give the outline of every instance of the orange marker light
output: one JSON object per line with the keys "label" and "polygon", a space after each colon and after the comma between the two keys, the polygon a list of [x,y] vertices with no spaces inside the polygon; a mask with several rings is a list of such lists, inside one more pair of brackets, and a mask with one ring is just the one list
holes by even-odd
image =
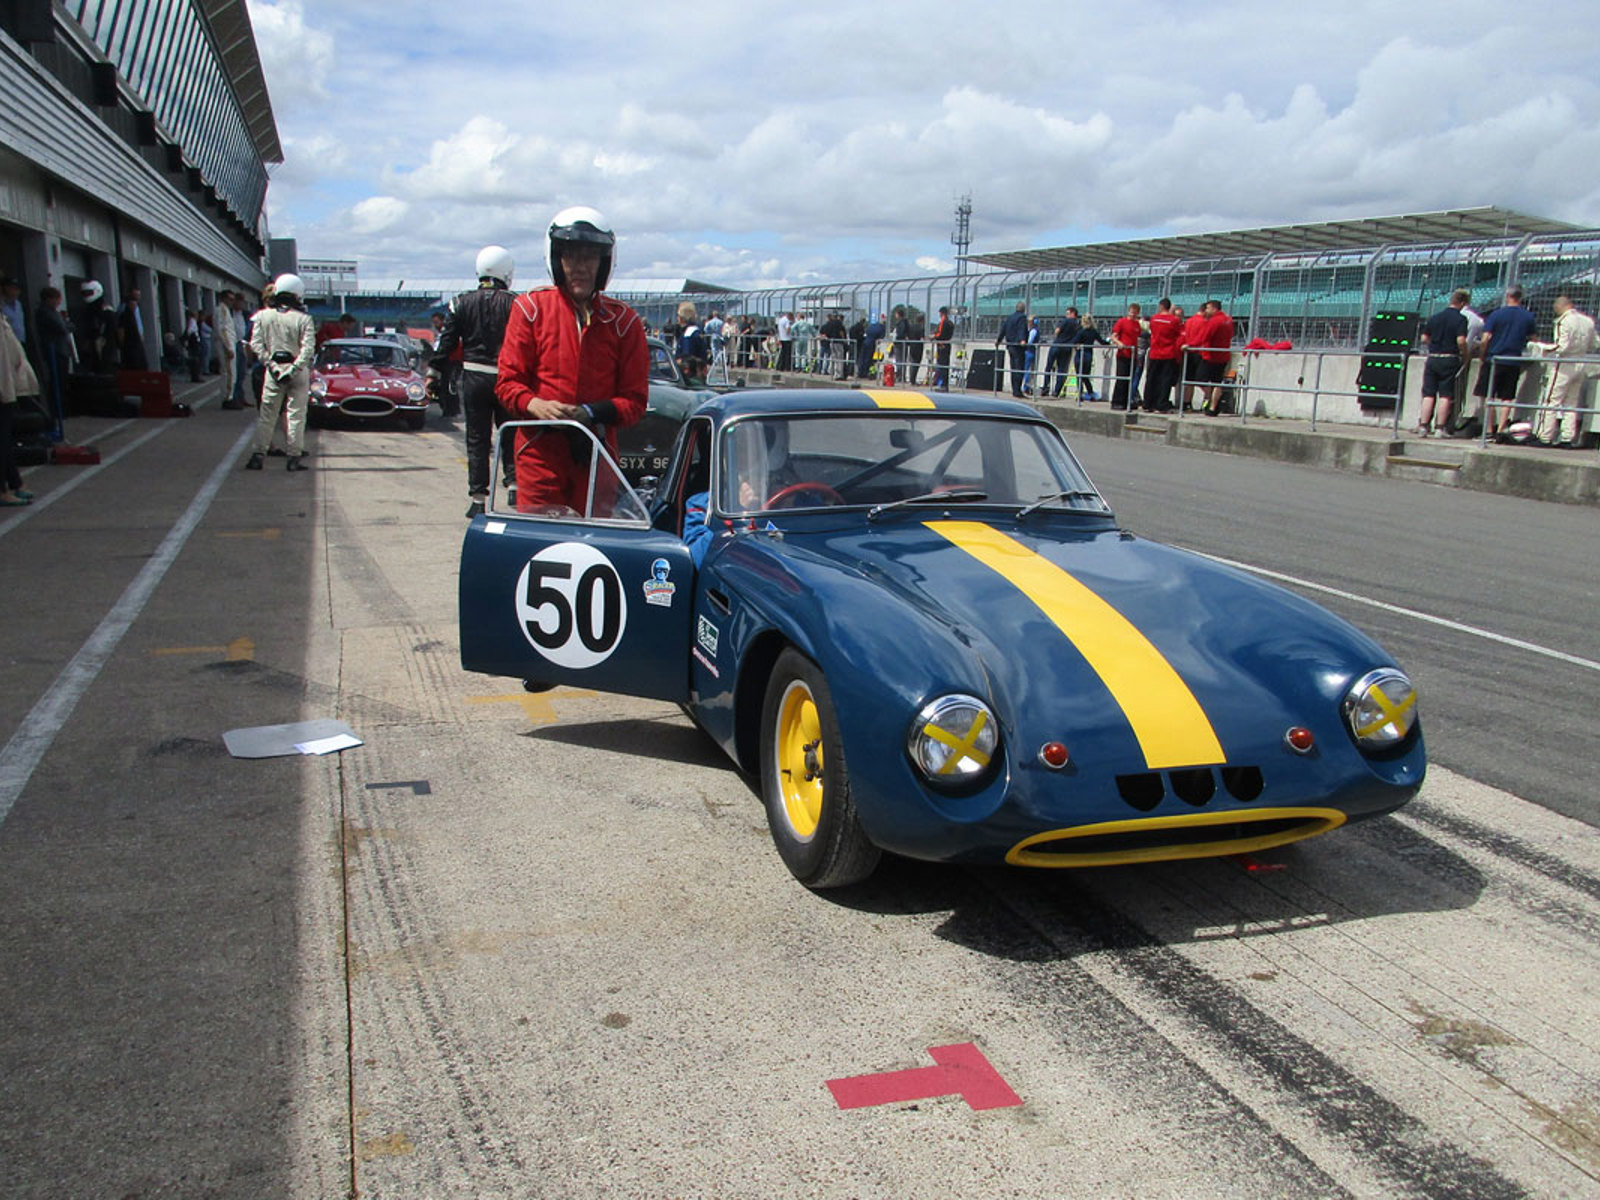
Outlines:
{"label": "orange marker light", "polygon": [[1066,766],[1069,760],[1068,748],[1062,743],[1053,741],[1044,744],[1039,751],[1039,760],[1047,767],[1058,770]]}
{"label": "orange marker light", "polygon": [[1315,740],[1313,733],[1308,728],[1296,726],[1289,729],[1285,735],[1285,743],[1294,751],[1301,754],[1307,754],[1314,748]]}

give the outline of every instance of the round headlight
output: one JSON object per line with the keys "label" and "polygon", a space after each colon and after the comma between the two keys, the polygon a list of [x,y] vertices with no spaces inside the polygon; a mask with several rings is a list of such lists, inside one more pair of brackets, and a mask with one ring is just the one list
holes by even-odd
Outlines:
{"label": "round headlight", "polygon": [[315,399],[321,399],[326,395],[328,388],[327,381],[323,378],[319,376],[313,378],[310,383],[309,390],[310,396]]}
{"label": "round headlight", "polygon": [[425,395],[425,389],[423,384],[417,382],[413,382],[407,385],[406,392],[408,399],[414,402],[421,401]]}
{"label": "round headlight", "polygon": [[999,729],[993,713],[983,701],[970,695],[954,694],[933,700],[920,710],[908,731],[908,748],[912,761],[931,782],[949,785],[974,783],[988,772],[999,747]]}
{"label": "round headlight", "polygon": [[1365,750],[1378,751],[1394,747],[1406,739],[1415,725],[1417,698],[1414,686],[1406,675],[1393,667],[1371,671],[1355,683],[1348,692],[1343,703],[1345,719],[1358,745]]}

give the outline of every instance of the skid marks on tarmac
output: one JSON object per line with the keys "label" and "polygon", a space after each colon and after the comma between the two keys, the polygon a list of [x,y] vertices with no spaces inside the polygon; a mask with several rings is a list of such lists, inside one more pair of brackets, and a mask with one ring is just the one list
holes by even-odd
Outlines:
{"label": "skid marks on tarmac", "polygon": [[[1260,1111],[1345,1184],[1370,1173],[1379,1191],[1452,1195],[1580,1194],[1595,1187],[1594,1082],[1600,1075],[1593,1009],[1599,982],[1591,956],[1501,901],[1508,862],[1457,863],[1441,886],[1436,869],[1442,855],[1395,857],[1383,844],[1390,822],[1376,822],[1365,840],[1332,836],[1282,853],[1290,868],[1283,873],[1229,880],[1225,864],[1181,864],[1142,876],[1099,872],[1064,881],[1058,894],[1010,874],[989,877],[996,894],[1085,966],[1094,979],[1149,1019],[1151,1027]],[[1589,829],[1565,821],[1571,842],[1600,845]],[[1562,820],[1518,802],[1529,820],[1543,824]]]}
{"label": "skid marks on tarmac", "polygon": [[371,729],[392,724],[445,723],[459,719],[458,707],[463,675],[453,638],[448,641],[419,623],[352,626],[341,631],[341,681],[343,716],[355,729]]}
{"label": "skid marks on tarmac", "polygon": [[[1479,1197],[1520,1195],[1523,1191],[1490,1165],[1444,1140],[1327,1051],[1246,999],[1242,992],[1150,933],[1117,902],[1102,902],[1092,891],[1064,884],[1058,897],[1023,897],[1002,883],[997,894],[1064,954],[1079,962],[1089,983],[1119,1000],[1145,1025],[1138,1043],[1144,1057],[1175,1056],[1188,1061],[1235,1105],[1257,1117],[1324,1175],[1355,1194],[1432,1194]],[[1341,1024],[1336,1013],[1302,1014],[1301,1025]],[[1281,993],[1271,1008],[1281,1009],[1288,997]]]}
{"label": "skid marks on tarmac", "polygon": [[440,922],[438,898],[428,893],[418,859],[426,848],[405,830],[415,827],[417,806],[461,803],[461,788],[437,788],[420,797],[411,792],[367,789],[366,783],[416,773],[433,759],[456,760],[467,750],[452,730],[411,730],[402,753],[387,749],[382,737],[344,759],[340,782],[344,801],[353,1067],[353,1138],[362,1159],[405,1158],[407,1178],[421,1189],[410,1194],[432,1194],[449,1179],[489,1178],[523,1168],[518,1147],[506,1133],[518,1122],[501,1108],[494,1064],[479,1036],[483,1007],[474,996],[455,987],[449,973],[468,952],[484,952],[492,936],[483,931],[455,932]]}

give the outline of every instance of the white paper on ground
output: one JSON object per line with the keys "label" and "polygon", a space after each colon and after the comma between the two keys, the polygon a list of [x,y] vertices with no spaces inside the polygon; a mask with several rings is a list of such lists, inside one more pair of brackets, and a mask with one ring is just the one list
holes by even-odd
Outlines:
{"label": "white paper on ground", "polygon": [[332,737],[340,734],[353,735],[353,729],[345,722],[335,719],[322,718],[303,722],[243,728],[228,731],[223,736],[227,749],[234,757],[252,759],[303,754],[298,744]]}
{"label": "white paper on ground", "polygon": [[362,740],[349,734],[339,734],[333,736],[295,744],[295,748],[303,755],[322,755],[363,745]]}

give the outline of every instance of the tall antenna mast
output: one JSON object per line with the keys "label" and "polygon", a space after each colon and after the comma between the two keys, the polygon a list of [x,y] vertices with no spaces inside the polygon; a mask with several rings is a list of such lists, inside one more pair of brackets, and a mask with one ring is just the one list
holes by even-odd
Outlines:
{"label": "tall antenna mast", "polygon": [[949,241],[956,247],[957,258],[956,263],[956,277],[964,277],[968,272],[968,264],[966,257],[970,249],[971,241],[970,225],[972,210],[972,198],[970,192],[958,197],[957,205],[955,210],[956,226]]}

